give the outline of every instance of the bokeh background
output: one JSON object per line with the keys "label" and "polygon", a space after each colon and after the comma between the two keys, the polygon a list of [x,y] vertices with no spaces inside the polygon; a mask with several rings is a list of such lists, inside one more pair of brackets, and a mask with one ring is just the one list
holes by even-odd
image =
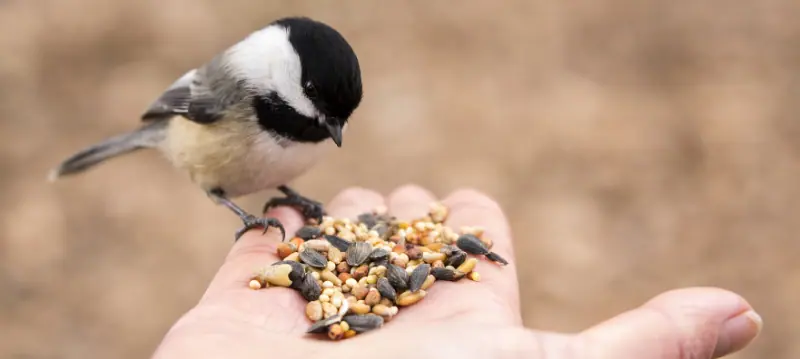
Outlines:
{"label": "bokeh background", "polygon": [[[798,301],[800,297],[799,233],[800,185],[800,3],[794,0],[712,1],[617,0],[469,2],[431,1],[391,2],[313,2],[234,0],[4,0],[0,2],[0,204],[0,356],[7,358],[141,358],[149,355],[173,322],[196,302],[228,250],[239,220],[211,202],[155,153],[141,153],[112,161],[83,176],[52,184],[44,182],[47,171],[65,156],[91,142],[136,127],[142,110],[178,76],[278,16],[304,14],[328,22],[345,34],[361,58],[366,94],[342,149],[293,184],[307,194],[326,201],[346,186],[360,185],[386,192],[409,181],[427,186],[440,196],[462,186],[473,186],[496,197],[508,214],[515,233],[525,324],[535,328],[575,331],[641,303],[660,292],[681,286],[712,285],[735,290],[750,300],[767,322],[764,333],[753,345],[733,358],[800,358]],[[243,205],[256,212],[272,191],[244,198]]]}

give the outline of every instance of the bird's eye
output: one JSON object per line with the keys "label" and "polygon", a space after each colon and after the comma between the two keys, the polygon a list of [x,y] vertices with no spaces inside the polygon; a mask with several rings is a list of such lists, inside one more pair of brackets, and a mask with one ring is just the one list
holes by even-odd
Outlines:
{"label": "bird's eye", "polygon": [[316,88],[311,82],[307,82],[304,87],[305,92],[306,94],[309,98],[313,98],[317,97],[318,94]]}

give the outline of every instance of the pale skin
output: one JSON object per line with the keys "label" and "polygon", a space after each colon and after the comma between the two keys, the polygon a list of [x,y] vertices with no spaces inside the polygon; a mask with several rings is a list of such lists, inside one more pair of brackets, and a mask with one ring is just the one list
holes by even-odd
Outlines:
{"label": "pale skin", "polygon": [[[663,293],[638,307],[577,333],[556,333],[527,328],[522,325],[518,284],[510,229],[499,206],[487,196],[473,190],[458,190],[442,200],[453,209],[447,224],[456,228],[465,225],[481,225],[495,242],[493,249],[512,264],[503,268],[486,262],[480,262],[481,282],[453,283],[441,282],[431,288],[426,298],[414,306],[405,308],[382,329],[339,342],[333,342],[303,335],[309,324],[304,315],[305,301],[293,289],[277,288],[255,291],[248,288],[249,277],[255,268],[278,260],[275,254],[280,234],[272,229],[264,236],[257,230],[249,231],[236,243],[200,301],[171,328],[154,354],[154,358],[274,358],[278,359],[299,358],[525,358],[529,359],[628,358],[676,359],[693,358],[718,358],[741,350],[757,336],[762,326],[761,320],[747,301],[737,294],[718,288],[686,288]],[[429,203],[436,199],[429,191],[415,186],[403,186],[386,197],[370,190],[354,188],[341,192],[326,208],[332,216],[354,218],[359,214],[381,205],[387,206],[391,214],[403,218],[417,217],[426,213]],[[290,208],[274,208],[267,215],[280,219],[288,233],[294,233],[302,224],[300,214]]]}

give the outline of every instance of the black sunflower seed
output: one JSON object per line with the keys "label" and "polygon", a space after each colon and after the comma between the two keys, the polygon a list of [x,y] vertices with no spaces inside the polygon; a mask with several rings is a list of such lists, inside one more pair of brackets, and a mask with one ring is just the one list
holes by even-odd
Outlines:
{"label": "black sunflower seed", "polygon": [[467,256],[466,252],[464,252],[459,250],[452,255],[447,258],[444,263],[446,266],[450,266],[457,267],[459,266],[466,260]]}
{"label": "black sunflower seed", "polygon": [[397,292],[402,292],[408,289],[408,275],[406,271],[402,268],[393,264],[389,264],[387,267],[386,277],[391,285],[395,288]]}
{"label": "black sunflower seed", "polygon": [[293,288],[299,291],[302,296],[308,301],[313,301],[319,299],[322,291],[320,286],[316,279],[311,275],[306,275],[301,282],[300,281],[296,288],[294,288],[294,281],[293,284]]}
{"label": "black sunflower seed", "polygon": [[352,314],[344,317],[342,320],[348,323],[350,328],[358,333],[362,333],[379,328],[384,325],[384,320],[381,316],[374,314],[368,314],[360,315]]}
{"label": "black sunflower seed", "polygon": [[498,254],[493,252],[490,252],[485,255],[487,259],[499,263],[503,265],[508,265],[508,262]]}
{"label": "black sunflower seed", "polygon": [[334,324],[339,323],[343,318],[339,315],[335,315],[326,319],[322,319],[318,321],[311,325],[307,331],[307,333],[314,334],[324,333],[327,332],[329,327]]}
{"label": "black sunflower seed", "polygon": [[464,273],[459,272],[459,271],[447,268],[433,268],[430,273],[438,280],[452,281],[456,281],[464,277]]}
{"label": "black sunflower seed", "polygon": [[430,272],[431,267],[428,263],[423,263],[414,268],[408,280],[408,285],[409,289],[412,293],[416,292],[420,290],[427,277]]}
{"label": "black sunflower seed", "polygon": [[318,269],[322,269],[326,268],[327,264],[327,258],[318,251],[311,248],[305,248],[299,255],[300,260],[306,264],[310,266]]}
{"label": "black sunflower seed", "polygon": [[289,260],[283,260],[285,261],[280,261],[273,264],[274,265],[284,264],[288,264],[292,266],[292,270],[289,274],[289,279],[292,281],[291,288],[295,288],[303,280],[306,275],[306,266],[298,262]]}
{"label": "black sunflower seed", "polygon": [[470,254],[477,255],[484,255],[490,252],[489,250],[483,242],[474,235],[470,234],[464,234],[458,238],[456,243],[459,248],[464,251]]}
{"label": "black sunflower seed", "polygon": [[382,248],[377,248],[370,253],[369,258],[372,261],[377,261],[386,258],[388,258],[389,254],[389,253],[386,249]]}
{"label": "black sunflower seed", "polygon": [[324,235],[324,236],[331,244],[332,245],[338,249],[343,252],[347,251],[349,247],[352,243],[340,237],[333,235]]}
{"label": "black sunflower seed", "polygon": [[377,288],[380,294],[385,298],[395,301],[397,295],[396,291],[387,278],[381,277],[377,282]]}
{"label": "black sunflower seed", "polygon": [[362,264],[366,261],[373,250],[372,246],[366,242],[355,242],[346,250],[346,260],[348,264],[352,267],[358,266]]}
{"label": "black sunflower seed", "polygon": [[303,226],[294,234],[304,240],[308,240],[318,238],[322,233],[321,229],[317,227],[313,226]]}
{"label": "black sunflower seed", "polygon": [[362,223],[369,229],[373,228],[378,222],[377,221],[377,217],[375,214],[371,213],[363,213],[357,217],[357,220]]}

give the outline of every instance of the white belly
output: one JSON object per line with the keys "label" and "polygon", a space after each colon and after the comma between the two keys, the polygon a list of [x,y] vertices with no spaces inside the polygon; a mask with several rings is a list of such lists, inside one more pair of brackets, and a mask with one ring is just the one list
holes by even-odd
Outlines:
{"label": "white belly", "polygon": [[228,197],[236,197],[286,184],[308,170],[328,151],[336,146],[330,140],[317,144],[291,143],[285,148],[267,133],[262,131],[254,124],[230,121],[216,125],[201,125],[182,119],[172,119],[168,133],[167,140],[162,149],[175,166],[187,172],[193,181],[206,191],[220,187]]}

